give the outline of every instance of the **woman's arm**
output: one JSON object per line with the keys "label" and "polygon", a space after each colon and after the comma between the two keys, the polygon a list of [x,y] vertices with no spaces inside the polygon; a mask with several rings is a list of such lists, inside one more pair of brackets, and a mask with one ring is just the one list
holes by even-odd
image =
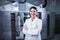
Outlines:
{"label": "woman's arm", "polygon": [[26,34],[28,30],[27,25],[27,20],[26,20],[23,26],[23,33]]}

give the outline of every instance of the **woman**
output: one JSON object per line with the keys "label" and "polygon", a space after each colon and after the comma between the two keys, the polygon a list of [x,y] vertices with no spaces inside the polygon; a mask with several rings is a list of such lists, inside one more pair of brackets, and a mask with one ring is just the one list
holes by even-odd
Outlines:
{"label": "woman", "polygon": [[31,18],[27,19],[26,20],[23,27],[23,32],[25,35],[25,40],[41,40],[41,34],[40,33],[42,29],[42,20],[36,17],[37,13],[37,8],[33,6],[30,8],[30,14]]}

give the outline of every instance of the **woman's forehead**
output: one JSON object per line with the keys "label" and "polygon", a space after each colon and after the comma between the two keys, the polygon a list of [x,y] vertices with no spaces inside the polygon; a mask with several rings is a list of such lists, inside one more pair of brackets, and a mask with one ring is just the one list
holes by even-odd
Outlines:
{"label": "woman's forehead", "polygon": [[32,8],[30,11],[35,11],[37,10]]}

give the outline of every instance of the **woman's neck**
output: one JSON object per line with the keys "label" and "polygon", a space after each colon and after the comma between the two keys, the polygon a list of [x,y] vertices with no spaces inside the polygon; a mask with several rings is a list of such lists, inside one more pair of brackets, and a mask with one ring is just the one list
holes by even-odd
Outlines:
{"label": "woman's neck", "polygon": [[36,17],[32,18],[31,16],[31,20],[33,21]]}

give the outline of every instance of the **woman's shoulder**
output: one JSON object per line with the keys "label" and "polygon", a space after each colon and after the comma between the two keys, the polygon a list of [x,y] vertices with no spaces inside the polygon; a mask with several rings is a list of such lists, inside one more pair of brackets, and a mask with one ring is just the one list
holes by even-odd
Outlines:
{"label": "woman's shoulder", "polygon": [[43,20],[38,18],[38,20],[36,20],[41,22]]}
{"label": "woman's shoulder", "polygon": [[30,17],[29,19],[26,19],[26,21],[30,21]]}
{"label": "woman's shoulder", "polygon": [[37,17],[37,19],[41,21],[43,19],[41,19]]}

